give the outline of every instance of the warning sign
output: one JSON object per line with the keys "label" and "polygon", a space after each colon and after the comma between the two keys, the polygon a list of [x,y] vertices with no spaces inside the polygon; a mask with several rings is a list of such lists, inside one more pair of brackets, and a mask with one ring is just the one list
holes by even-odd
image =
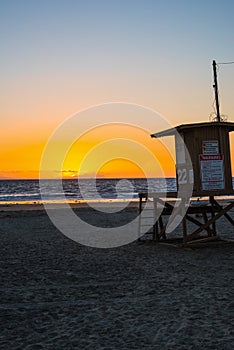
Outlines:
{"label": "warning sign", "polygon": [[225,184],[224,183],[223,157],[224,156],[219,154],[217,155],[205,155],[203,154],[199,156],[200,158],[200,168],[201,178],[202,190],[217,190],[224,189]]}
{"label": "warning sign", "polygon": [[203,141],[202,146],[202,153],[205,154],[213,155],[213,154],[217,155],[219,153],[218,140],[211,140],[207,141]]}

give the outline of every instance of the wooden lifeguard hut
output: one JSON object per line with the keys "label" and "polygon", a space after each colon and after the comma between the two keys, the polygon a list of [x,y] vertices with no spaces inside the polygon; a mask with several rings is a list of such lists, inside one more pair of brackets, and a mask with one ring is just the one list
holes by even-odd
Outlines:
{"label": "wooden lifeguard hut", "polygon": [[[223,121],[220,115],[219,109],[218,90],[216,68],[216,62],[213,60],[214,80],[214,88],[215,94],[217,115],[215,121],[189,124],[184,124],[151,135],[151,137],[158,138],[169,136],[174,136],[175,140],[176,160],[176,171],[177,191],[173,192],[167,193],[167,198],[163,198],[159,193],[143,193],[139,194],[140,200],[140,211],[142,211],[144,201],[151,197],[153,198],[154,206],[154,215],[155,221],[153,225],[153,239],[157,241],[181,244],[184,246],[195,246],[210,242],[214,243],[228,241],[217,239],[216,222],[219,218],[225,217],[232,226],[234,222],[229,212],[234,206],[234,201],[226,200],[219,200],[225,196],[234,195],[232,180],[230,142],[229,134],[234,130],[234,123]],[[183,237],[179,238],[167,234],[173,223],[164,220],[172,215],[173,214],[171,221],[182,223]],[[193,228],[192,232],[188,232],[187,222],[193,223]],[[160,206],[161,214],[157,217],[157,211]],[[202,217],[202,221],[198,219]]]}

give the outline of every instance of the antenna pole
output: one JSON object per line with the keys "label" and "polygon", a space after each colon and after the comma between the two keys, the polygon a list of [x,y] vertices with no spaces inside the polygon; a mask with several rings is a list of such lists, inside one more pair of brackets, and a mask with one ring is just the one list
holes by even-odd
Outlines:
{"label": "antenna pole", "polygon": [[217,74],[217,65],[215,60],[213,60],[213,68],[214,80],[214,84],[213,86],[215,94],[216,109],[217,115],[217,121],[219,122],[221,121],[219,105],[218,87]]}

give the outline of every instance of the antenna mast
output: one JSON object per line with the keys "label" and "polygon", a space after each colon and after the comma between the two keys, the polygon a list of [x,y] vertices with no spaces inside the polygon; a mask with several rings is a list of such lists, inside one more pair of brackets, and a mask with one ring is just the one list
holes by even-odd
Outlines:
{"label": "antenna mast", "polygon": [[220,122],[221,121],[219,105],[219,100],[218,89],[217,72],[217,65],[215,60],[213,60],[213,68],[214,80],[214,84],[213,86],[215,94],[216,109],[217,117],[217,122]]}

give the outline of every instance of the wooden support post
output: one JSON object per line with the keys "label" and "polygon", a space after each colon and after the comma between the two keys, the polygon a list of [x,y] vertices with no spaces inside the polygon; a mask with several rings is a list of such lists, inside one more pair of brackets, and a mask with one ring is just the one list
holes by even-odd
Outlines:
{"label": "wooden support post", "polygon": [[159,235],[158,220],[158,216],[157,218],[158,212],[158,202],[157,197],[153,197],[154,209],[153,217],[154,217],[153,234],[153,240],[155,241],[159,241]]}
{"label": "wooden support post", "polygon": [[[215,200],[213,196],[212,197],[212,201],[213,205],[217,207],[221,210],[224,208]],[[234,221],[226,212],[224,215],[229,222],[233,225],[234,225]]]}
{"label": "wooden support post", "polygon": [[184,216],[183,219],[182,223],[183,227],[183,245],[186,246],[187,246],[187,227],[186,216]]}
{"label": "wooden support post", "polygon": [[[210,195],[209,200],[211,204],[211,210],[212,212],[211,215],[213,219],[215,215],[214,196],[211,196]],[[216,230],[216,222],[215,219],[212,223],[213,235],[215,236],[217,235]]]}
{"label": "wooden support post", "polygon": [[153,240],[155,241],[159,241],[159,232],[158,225],[158,221],[156,221],[153,227]]}
{"label": "wooden support post", "polygon": [[[234,221],[228,213],[234,206],[234,202],[223,204],[219,204],[214,198],[214,196],[209,196],[209,204],[197,206],[190,205],[182,220],[183,240],[182,245],[185,247],[198,245],[203,246],[206,244],[217,241],[216,232],[216,221],[221,217],[227,218],[230,223],[234,225]],[[176,210],[176,214],[183,216],[183,211],[180,211],[181,207],[177,205],[177,201],[164,200],[164,197],[160,199],[160,194],[153,194],[154,204],[153,241],[165,243],[181,242],[181,237],[172,237],[167,238],[166,229],[167,225],[170,224],[170,217],[175,208]],[[148,194],[143,194],[139,195],[139,212],[141,213],[144,208],[144,201],[147,201]],[[197,226],[198,228],[189,233],[187,227],[187,221],[191,222]],[[198,220],[192,215],[197,213],[202,214],[203,220]],[[142,222],[139,217],[139,240],[140,238]],[[201,231],[206,231],[206,235],[200,236]],[[165,218],[169,216],[169,221]]]}
{"label": "wooden support post", "polygon": [[160,236],[162,236],[165,240],[166,238],[165,229],[162,218],[162,214],[159,218],[159,222],[160,232]]}
{"label": "wooden support post", "polygon": [[217,220],[231,209],[234,207],[234,203],[231,203],[226,207],[221,210],[216,214],[215,214],[213,218],[210,219],[198,229],[191,234],[186,238],[189,240],[191,240],[199,235],[199,233],[203,231],[205,228],[206,230],[208,226]]}
{"label": "wooden support post", "polygon": [[143,201],[144,195],[140,193],[139,194],[139,209],[138,224],[138,241],[142,240],[141,239],[141,216]]}
{"label": "wooden support post", "polygon": [[[209,237],[211,237],[213,234],[213,232],[211,228],[210,227],[209,225],[206,229]],[[208,217],[206,212],[205,211],[201,214],[203,215],[204,223],[204,224],[208,221]]]}

